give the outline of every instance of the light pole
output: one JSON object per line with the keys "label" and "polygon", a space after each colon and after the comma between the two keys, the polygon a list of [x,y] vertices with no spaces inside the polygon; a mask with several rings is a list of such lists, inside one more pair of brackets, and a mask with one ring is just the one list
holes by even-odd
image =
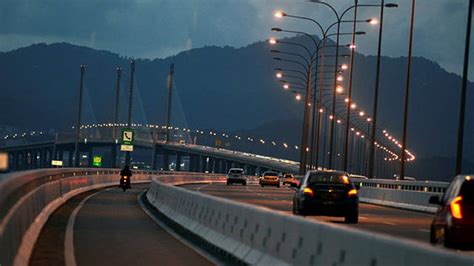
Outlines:
{"label": "light pole", "polygon": [[459,118],[458,133],[457,145],[456,162],[455,174],[458,175],[462,173],[463,147],[464,129],[465,111],[467,88],[467,83],[469,63],[469,59],[471,28],[472,18],[473,0],[469,0],[468,13],[466,32],[465,49],[464,58],[463,73],[461,93]]}
{"label": "light pole", "polygon": [[373,178],[374,165],[375,139],[377,124],[378,95],[379,91],[380,75],[381,51],[383,27],[384,4],[384,0],[380,1],[382,3],[380,11],[380,19],[378,45],[377,60],[376,73],[375,88],[374,97],[373,110],[372,114],[373,114],[372,122],[373,124],[370,136],[370,139],[369,146],[370,144],[369,157],[368,178]]}
{"label": "light pole", "polygon": [[292,42],[284,41],[279,41],[275,39],[271,39],[270,42],[272,44],[280,43],[298,46],[304,49],[308,54],[310,60],[305,60],[306,66],[301,63],[297,61],[291,60],[287,60],[280,58],[274,58],[275,60],[286,61],[295,63],[299,63],[307,73],[306,92],[304,109],[303,118],[303,126],[301,143],[300,152],[300,160],[299,173],[303,175],[306,171],[307,159],[306,153],[308,152],[307,142],[308,136],[308,129],[309,127],[308,122],[309,110],[311,103],[311,85],[312,67],[313,55],[306,46],[301,44]]}
{"label": "light pole", "polygon": [[117,131],[119,111],[119,107],[120,91],[120,87],[121,71],[122,71],[121,67],[117,67],[116,69],[117,73],[116,85],[115,96],[115,102],[114,121],[114,126],[113,137],[115,141],[117,138]]}
{"label": "light pole", "polygon": [[169,71],[168,90],[168,102],[167,109],[166,128],[166,143],[168,143],[170,139],[170,130],[171,122],[172,102],[172,98],[173,84],[174,68],[174,64],[171,64],[170,67]]}
{"label": "light pole", "polygon": [[405,154],[407,138],[407,134],[408,112],[409,103],[410,87],[411,61],[412,57],[412,49],[413,37],[414,25],[415,7],[416,1],[412,0],[412,6],[411,19],[410,28],[409,45],[407,63],[406,83],[405,94],[404,107],[403,122],[403,126],[401,156],[400,176],[400,180],[404,180],[405,174]]}
{"label": "light pole", "polygon": [[[130,78],[129,95],[129,101],[128,118],[127,127],[130,128],[132,123],[132,113],[133,93],[134,80],[135,66],[135,62],[133,59],[130,64],[131,64],[131,74]],[[125,162],[126,165],[130,165],[130,151],[126,151]]]}
{"label": "light pole", "polygon": [[76,131],[75,142],[75,146],[74,155],[75,153],[74,163],[75,167],[79,167],[80,158],[79,157],[80,154],[78,145],[80,137],[81,117],[82,111],[83,91],[83,82],[84,74],[86,66],[84,65],[80,65],[80,78],[79,95],[78,110],[77,117],[77,121],[75,131]]}

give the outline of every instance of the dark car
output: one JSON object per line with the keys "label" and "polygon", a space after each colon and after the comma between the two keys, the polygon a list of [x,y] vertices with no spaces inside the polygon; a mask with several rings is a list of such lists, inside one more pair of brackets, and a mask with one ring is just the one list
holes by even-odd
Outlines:
{"label": "dark car", "polygon": [[359,206],[358,192],[356,188],[349,179],[349,175],[345,172],[337,171],[309,171],[303,179],[299,189],[295,192],[293,200],[293,213],[301,215],[319,215],[345,217],[345,223],[358,223],[358,204]]}
{"label": "dark car", "polygon": [[440,205],[431,224],[430,237],[430,242],[434,244],[443,243],[446,247],[459,248],[474,248],[474,183],[473,176],[460,175],[455,177],[447,189],[444,195],[441,199],[437,196],[432,196],[429,200],[430,203]]}

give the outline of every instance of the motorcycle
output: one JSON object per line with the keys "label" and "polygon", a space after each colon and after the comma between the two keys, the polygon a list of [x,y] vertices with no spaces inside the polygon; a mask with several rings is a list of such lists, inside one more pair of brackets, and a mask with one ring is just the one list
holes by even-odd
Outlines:
{"label": "motorcycle", "polygon": [[120,183],[119,187],[122,188],[123,192],[127,191],[125,190],[127,189],[131,189],[130,180],[128,176],[123,176],[122,178],[121,176]]}

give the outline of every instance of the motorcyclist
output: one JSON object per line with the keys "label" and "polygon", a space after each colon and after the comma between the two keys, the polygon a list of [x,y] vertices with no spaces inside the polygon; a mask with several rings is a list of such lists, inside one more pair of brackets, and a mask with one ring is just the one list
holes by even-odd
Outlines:
{"label": "motorcyclist", "polygon": [[125,165],[123,169],[120,172],[121,179],[120,180],[120,186],[126,186],[126,188],[131,188],[131,181],[132,171],[131,171],[129,166],[127,165]]}

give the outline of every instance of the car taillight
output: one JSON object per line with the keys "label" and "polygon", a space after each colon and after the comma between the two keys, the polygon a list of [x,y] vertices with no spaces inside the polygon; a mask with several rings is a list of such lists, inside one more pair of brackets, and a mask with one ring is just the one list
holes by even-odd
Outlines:
{"label": "car taillight", "polygon": [[352,189],[348,192],[348,196],[356,196],[358,193],[356,189]]}
{"label": "car taillight", "polygon": [[462,219],[462,215],[461,204],[462,198],[463,197],[459,196],[457,197],[451,201],[450,206],[450,210],[453,217],[457,219]]}
{"label": "car taillight", "polygon": [[303,194],[306,195],[307,195],[311,197],[314,197],[314,193],[312,189],[308,187],[306,187],[305,189],[304,187]]}

